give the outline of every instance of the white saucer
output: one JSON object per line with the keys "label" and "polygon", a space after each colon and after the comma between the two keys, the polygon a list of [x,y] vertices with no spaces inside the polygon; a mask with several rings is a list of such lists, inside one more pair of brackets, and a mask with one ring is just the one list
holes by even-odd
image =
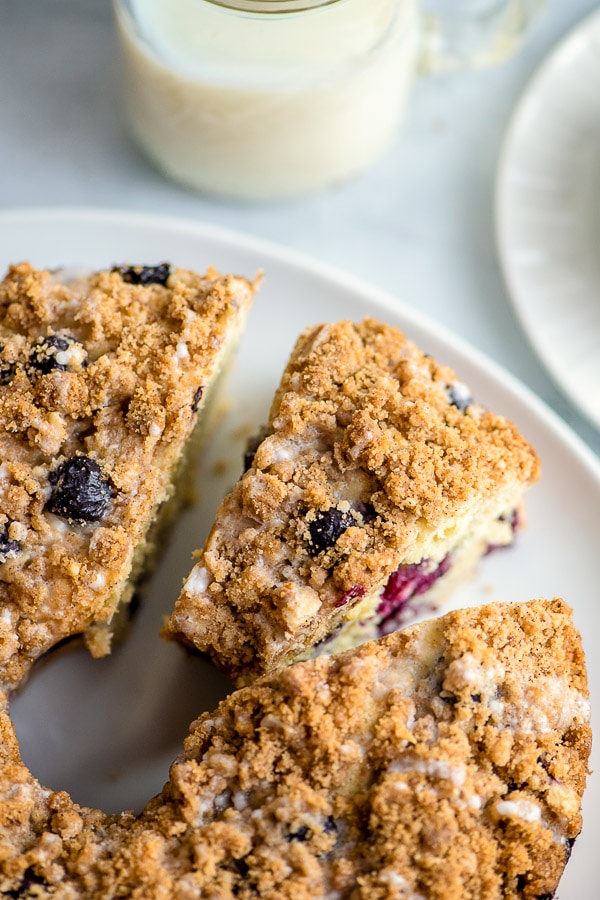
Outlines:
{"label": "white saucer", "polygon": [[518,105],[509,126],[498,169],[496,201],[497,243],[509,292],[528,339],[553,378],[582,413],[600,428],[600,13],[596,12],[576,27],[550,55],[530,83]]}

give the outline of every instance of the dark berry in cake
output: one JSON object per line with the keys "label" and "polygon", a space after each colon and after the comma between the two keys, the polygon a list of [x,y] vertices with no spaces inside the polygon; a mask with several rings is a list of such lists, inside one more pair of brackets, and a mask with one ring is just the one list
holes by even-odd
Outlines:
{"label": "dark berry in cake", "polygon": [[28,374],[37,375],[47,374],[53,371],[66,371],[69,363],[60,355],[69,349],[77,347],[80,351],[77,355],[83,364],[87,354],[80,343],[68,334],[52,334],[38,340],[33,347],[27,364]]}
{"label": "dark berry in cake", "polygon": [[170,264],[165,263],[154,266],[114,266],[113,271],[119,273],[124,281],[130,284],[137,285],[143,285],[158,284],[166,287],[170,272]]}
{"label": "dark berry in cake", "polygon": [[264,426],[257,433],[248,439],[244,455],[244,473],[252,467],[257,450],[264,439],[268,436],[269,432],[268,427]]}
{"label": "dark berry in cake", "polygon": [[29,867],[23,874],[21,883],[15,890],[11,890],[7,892],[6,896],[10,898],[22,898],[38,896],[38,892],[30,889],[40,886],[48,887],[47,881],[39,876]]}
{"label": "dark berry in cake", "polygon": [[417,563],[400,566],[396,571],[391,574],[382,594],[382,597],[377,610],[382,619],[382,635],[390,632],[385,626],[385,622],[398,615],[412,597],[426,592],[437,579],[447,572],[450,567],[450,556],[448,555],[436,566],[432,567],[428,560]]}
{"label": "dark berry in cake", "polygon": [[357,511],[361,514],[362,518],[364,524],[368,524],[373,521],[377,518],[377,513],[373,505],[368,502],[364,503],[360,501],[357,506]]}
{"label": "dark berry in cake", "polygon": [[5,385],[11,382],[15,374],[16,368],[14,364],[10,363],[0,362],[0,385]]}
{"label": "dark berry in cake", "polygon": [[191,409],[194,413],[198,411],[199,406],[204,390],[204,386],[199,386],[195,392],[194,395]]}
{"label": "dark berry in cake", "polygon": [[7,559],[12,558],[20,551],[21,545],[18,541],[10,539],[8,533],[9,523],[0,526],[0,564],[5,563]]}
{"label": "dark berry in cake", "polygon": [[356,523],[354,519],[350,514],[332,506],[329,510],[317,511],[313,520],[309,522],[310,541],[308,549],[310,554],[314,556],[332,547],[345,530]]}
{"label": "dark berry in cake", "polygon": [[[8,384],[13,378],[16,370],[16,364],[0,360],[0,385]],[[0,354],[4,349],[4,345],[0,345]]]}
{"label": "dark berry in cake", "polygon": [[299,841],[303,842],[308,840],[309,833],[309,829],[305,824],[293,832],[289,834],[288,840],[293,841]]}
{"label": "dark berry in cake", "polygon": [[338,830],[336,823],[333,816],[327,816],[324,822],[323,829],[326,834],[330,834],[335,833],[337,834]]}
{"label": "dark berry in cake", "polygon": [[467,386],[462,382],[459,381],[447,386],[446,390],[449,403],[461,412],[465,412],[469,406],[473,403],[473,398]]}
{"label": "dark berry in cake", "polygon": [[49,481],[53,486],[51,495],[46,505],[48,511],[74,522],[82,524],[99,521],[103,517],[109,506],[111,495],[110,483],[103,475],[100,466],[94,459],[84,456],[75,456],[65,461],[49,474]]}
{"label": "dark berry in cake", "polygon": [[361,585],[357,585],[345,592],[335,604],[337,608],[344,606],[352,600],[364,597],[366,593],[366,588]]}

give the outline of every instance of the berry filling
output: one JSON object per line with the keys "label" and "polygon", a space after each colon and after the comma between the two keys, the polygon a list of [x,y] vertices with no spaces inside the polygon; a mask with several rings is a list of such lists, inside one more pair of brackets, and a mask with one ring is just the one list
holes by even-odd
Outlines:
{"label": "berry filling", "polygon": [[353,599],[365,597],[366,591],[365,586],[357,585],[345,592],[335,604],[336,609],[337,608],[344,606]]}
{"label": "berry filling", "polygon": [[17,553],[21,550],[21,545],[18,541],[9,539],[9,523],[6,524],[0,527],[0,564],[5,563],[7,559],[15,557]]}
{"label": "berry filling", "polygon": [[401,566],[391,575],[383,590],[380,602],[377,608],[377,612],[380,617],[379,630],[382,635],[390,633],[398,627],[397,619],[413,597],[424,593],[443,575],[449,570],[451,563],[450,553],[436,566],[432,566],[429,560],[424,560],[418,563]]}
{"label": "berry filling", "polygon": [[[520,528],[522,523],[520,519],[519,510],[515,509],[509,514],[500,516],[498,521],[508,522],[510,525],[513,537]],[[489,543],[484,554],[487,555],[496,550],[507,546],[507,544],[499,544]]]}

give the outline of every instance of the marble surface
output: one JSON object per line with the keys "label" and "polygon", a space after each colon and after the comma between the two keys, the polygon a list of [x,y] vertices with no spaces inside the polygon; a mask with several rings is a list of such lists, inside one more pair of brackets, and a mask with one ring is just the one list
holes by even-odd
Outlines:
{"label": "marble surface", "polygon": [[600,453],[600,433],[579,415],[536,359],[516,319],[499,267],[494,233],[493,200],[495,174],[503,136],[515,104],[533,72],[556,43],[598,4],[592,0],[550,0],[520,51],[506,63],[492,70],[421,78],[413,91],[405,124],[387,155],[361,177],[347,184],[298,201],[266,205],[223,203],[191,193],[159,175],[131,144],[123,127],[119,98],[119,59],[110,0],[0,0],[0,207],[88,206],[164,213],[214,223],[276,241],[359,276],[403,299],[462,335],[517,376],[558,412],[591,448]]}

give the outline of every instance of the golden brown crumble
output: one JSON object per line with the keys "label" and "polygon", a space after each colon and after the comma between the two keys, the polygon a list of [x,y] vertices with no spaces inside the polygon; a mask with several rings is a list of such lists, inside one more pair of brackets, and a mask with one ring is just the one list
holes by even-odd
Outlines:
{"label": "golden brown crumble", "polygon": [[[203,276],[181,269],[172,269],[165,284],[130,284],[117,271],[103,271],[63,284],[59,273],[37,270],[25,263],[11,266],[0,286],[0,565],[0,681],[6,688],[19,684],[34,659],[66,636],[86,631],[90,648],[96,655],[108,651],[110,628],[99,634],[93,623],[109,623],[121,596],[132,565],[160,503],[169,496],[174,470],[196,420],[198,391],[207,387],[219,366],[225,347],[238,332],[252,299],[255,286],[244,279],[209,271]],[[67,499],[55,486],[74,459],[79,468],[75,476],[91,480],[94,505],[79,517],[79,506],[86,500],[83,488]]]}
{"label": "golden brown crumble", "polygon": [[66,793],[44,790],[21,762],[8,715],[1,717],[0,772],[0,890],[19,892],[19,896],[110,899],[114,897],[294,900],[409,900],[493,900],[549,896],[555,889],[581,825],[580,803],[585,784],[590,746],[589,709],[584,656],[568,605],[559,599],[518,604],[496,604],[447,614],[337,656],[301,663],[238,691],[195,722],[164,789],[140,815],[109,816],[73,804]]}
{"label": "golden brown crumble", "polygon": [[[437,563],[466,541],[467,529],[478,529],[477,559],[487,550],[487,529],[515,511],[526,488],[540,476],[537,456],[512,423],[476,404],[453,371],[421,351],[400,331],[370,318],[356,324],[347,321],[308,328],[298,339],[272,404],[267,434],[258,447],[251,466],[220,506],[212,532],[167,624],[167,632],[202,650],[241,684],[290,661],[332,633],[361,599],[379,588],[399,566],[431,559]],[[513,537],[507,524],[504,544]],[[339,532],[327,543],[327,530]]]}

